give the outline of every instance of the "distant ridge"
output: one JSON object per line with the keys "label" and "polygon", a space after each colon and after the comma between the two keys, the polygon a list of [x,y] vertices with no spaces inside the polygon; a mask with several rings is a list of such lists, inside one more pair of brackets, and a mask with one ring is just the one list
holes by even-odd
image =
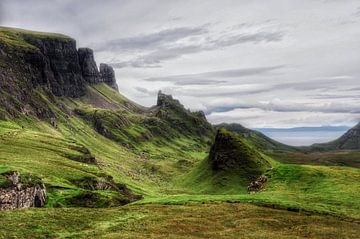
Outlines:
{"label": "distant ridge", "polygon": [[284,128],[251,128],[254,130],[262,132],[307,132],[311,130],[312,131],[345,131],[350,129],[350,127],[346,126],[321,126],[319,127],[302,127]]}
{"label": "distant ridge", "polygon": [[352,128],[350,129],[343,135],[339,138],[333,141],[327,143],[319,144],[315,144],[310,147],[314,150],[324,150],[322,151],[331,150],[356,150],[360,149],[360,122]]}
{"label": "distant ridge", "polygon": [[249,141],[258,149],[264,151],[295,151],[299,150],[298,148],[284,144],[281,143],[268,137],[262,133],[245,127],[240,124],[234,123],[229,124],[227,123],[224,123],[220,124],[214,126],[217,128],[224,128],[229,131],[240,135],[244,137]]}

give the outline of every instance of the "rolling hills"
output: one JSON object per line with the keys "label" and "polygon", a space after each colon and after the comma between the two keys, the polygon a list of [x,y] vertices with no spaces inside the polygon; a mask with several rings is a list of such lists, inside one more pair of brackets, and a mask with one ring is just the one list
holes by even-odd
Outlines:
{"label": "rolling hills", "polygon": [[[39,237],[100,237],[102,232],[109,238],[118,236],[120,231],[125,231],[129,237],[146,228],[149,235],[158,235],[162,224],[166,229],[180,224],[185,228],[168,237],[192,237],[227,236],[204,226],[215,212],[217,216],[214,223],[219,230],[233,229],[230,238],[237,235],[239,223],[250,227],[252,223],[239,222],[232,216],[221,212],[235,210],[245,220],[253,220],[267,226],[258,228],[260,237],[263,230],[271,234],[289,218],[296,224],[308,225],[306,213],[312,215],[310,222],[318,220],[319,226],[329,238],[341,234],[351,237],[360,234],[356,227],[360,218],[360,172],[356,165],[345,162],[359,159],[356,146],[357,128],[351,130],[334,146],[326,146],[326,152],[315,152],[278,143],[262,134],[237,125],[224,125],[212,126],[202,112],[192,112],[171,96],[159,91],[156,105],[152,107],[142,107],[119,93],[111,66],[103,65],[98,69],[91,49],[83,48],[77,49],[75,39],[59,34],[41,33],[0,27],[0,188],[8,190],[7,174],[14,171],[42,181],[48,191],[44,209],[6,211],[0,219],[1,225],[9,225],[0,232],[0,237],[20,236],[25,237],[33,233]],[[345,165],[356,167],[334,166],[333,161],[327,163],[305,159],[318,153],[327,159],[341,154]],[[262,176],[266,176],[267,180],[258,192],[248,193],[247,186]],[[305,229],[291,228],[281,236],[306,235]],[[333,230],[327,228],[325,221],[332,221],[337,228]],[[352,148],[352,157],[340,150]],[[274,214],[278,223],[272,224],[269,214]],[[243,203],[247,203],[287,210],[282,211]],[[194,229],[194,223],[201,221],[203,225]],[[204,215],[206,221],[191,215]],[[160,225],[151,224],[152,220],[160,221]],[[247,236],[254,230],[246,229]],[[311,232],[320,237],[322,232]],[[291,155],[298,155],[299,160],[294,159]],[[254,216],[267,218],[255,220]],[[66,230],[62,225],[71,224]],[[344,233],[341,227],[350,229]],[[177,204],[192,204],[183,207]],[[178,221],[169,221],[170,216]],[[201,232],[209,229],[209,234]]]}

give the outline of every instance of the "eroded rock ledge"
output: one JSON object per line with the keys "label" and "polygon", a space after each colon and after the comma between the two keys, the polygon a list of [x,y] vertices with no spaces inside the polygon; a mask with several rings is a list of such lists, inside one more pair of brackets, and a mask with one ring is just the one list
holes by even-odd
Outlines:
{"label": "eroded rock ledge", "polygon": [[1,175],[0,200],[0,210],[5,210],[21,208],[42,207],[45,205],[46,199],[47,197],[45,185],[38,179],[32,178],[29,176],[25,176],[21,177],[18,171],[6,173]]}

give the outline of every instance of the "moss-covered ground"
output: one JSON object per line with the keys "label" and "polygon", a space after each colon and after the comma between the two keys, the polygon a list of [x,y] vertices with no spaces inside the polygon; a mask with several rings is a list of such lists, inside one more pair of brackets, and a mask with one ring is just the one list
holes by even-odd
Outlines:
{"label": "moss-covered ground", "polygon": [[358,222],[343,220],[333,216],[294,212],[264,207],[243,203],[212,203],[210,204],[172,205],[130,205],[118,208],[100,209],[72,208],[68,209],[62,208],[19,210],[2,212],[0,220],[0,238],[128,238],[263,238],[322,238],[326,239],[339,238],[360,238],[360,228]]}

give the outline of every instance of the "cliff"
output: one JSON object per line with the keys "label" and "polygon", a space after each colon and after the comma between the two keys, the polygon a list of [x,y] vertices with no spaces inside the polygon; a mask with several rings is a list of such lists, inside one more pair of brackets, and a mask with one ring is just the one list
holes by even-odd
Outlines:
{"label": "cliff", "polygon": [[[77,98],[86,95],[86,84],[95,84],[105,82],[113,88],[117,89],[116,81],[114,71],[109,65],[100,64],[100,73],[95,62],[92,50],[87,48],[81,48],[77,50],[75,40],[64,35],[35,32],[18,29],[6,28],[0,27],[0,99],[1,101],[0,106],[10,115],[14,116],[25,111],[30,112],[41,118],[49,118],[54,117],[54,113],[41,98],[40,91],[44,91],[49,95]],[[5,114],[0,112],[0,116]]]}

